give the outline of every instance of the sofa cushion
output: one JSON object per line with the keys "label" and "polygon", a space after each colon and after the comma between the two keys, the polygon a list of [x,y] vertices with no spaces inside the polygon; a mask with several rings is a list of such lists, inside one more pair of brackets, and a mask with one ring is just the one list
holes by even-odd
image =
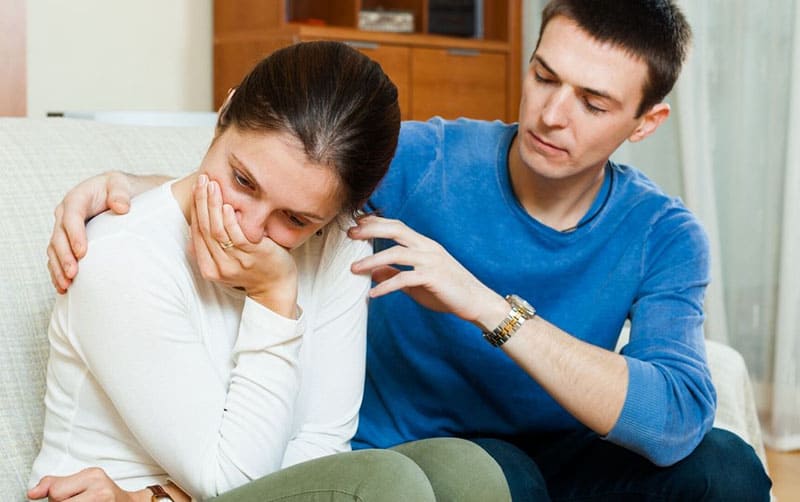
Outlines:
{"label": "sofa cushion", "polygon": [[0,118],[0,266],[0,435],[0,501],[26,500],[24,494],[32,462],[39,449],[43,419],[43,401],[46,363],[48,354],[47,327],[55,293],[50,283],[46,263],[46,247],[53,222],[53,209],[66,190],[81,180],[105,170],[118,169],[139,173],[167,173],[177,176],[194,170],[201,160],[214,131],[209,127],[153,127],[105,124],[86,120],[58,119]]}

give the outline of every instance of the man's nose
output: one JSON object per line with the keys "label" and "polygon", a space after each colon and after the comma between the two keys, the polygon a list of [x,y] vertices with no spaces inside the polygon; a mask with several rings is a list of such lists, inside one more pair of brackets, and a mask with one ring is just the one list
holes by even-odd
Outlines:
{"label": "man's nose", "polygon": [[561,128],[566,127],[569,123],[569,89],[563,88],[552,93],[545,102],[542,112],[542,120],[548,127]]}

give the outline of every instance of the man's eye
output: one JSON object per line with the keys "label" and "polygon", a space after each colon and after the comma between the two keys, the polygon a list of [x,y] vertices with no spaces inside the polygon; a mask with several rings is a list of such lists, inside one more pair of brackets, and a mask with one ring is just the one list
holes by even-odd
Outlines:
{"label": "man's eye", "polygon": [[553,82],[553,80],[547,78],[541,75],[537,72],[534,72],[534,77],[535,81],[542,83],[548,84]]}
{"label": "man's eye", "polygon": [[605,113],[607,110],[597,107],[593,105],[588,101],[584,101],[585,108],[586,108],[588,112],[595,115]]}

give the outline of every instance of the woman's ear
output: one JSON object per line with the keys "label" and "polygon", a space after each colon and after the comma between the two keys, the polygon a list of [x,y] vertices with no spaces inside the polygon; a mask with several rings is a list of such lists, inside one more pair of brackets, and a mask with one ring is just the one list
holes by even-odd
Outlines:
{"label": "woman's ear", "polygon": [[627,140],[633,142],[637,142],[643,140],[654,132],[668,117],[670,113],[670,105],[666,103],[658,103],[645,112],[639,124]]}
{"label": "woman's ear", "polygon": [[234,88],[229,89],[225,100],[221,106],[218,111],[218,115],[217,126],[218,131],[228,125],[228,119],[227,114],[230,104],[232,98],[236,90],[235,86]]}

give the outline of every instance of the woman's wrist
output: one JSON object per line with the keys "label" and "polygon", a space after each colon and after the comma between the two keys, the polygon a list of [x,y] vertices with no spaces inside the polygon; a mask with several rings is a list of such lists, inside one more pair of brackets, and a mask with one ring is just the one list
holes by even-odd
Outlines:
{"label": "woman's wrist", "polygon": [[248,295],[251,299],[277,314],[290,319],[296,319],[298,316],[296,287],[288,289],[286,288],[275,288],[264,291],[248,291]]}

